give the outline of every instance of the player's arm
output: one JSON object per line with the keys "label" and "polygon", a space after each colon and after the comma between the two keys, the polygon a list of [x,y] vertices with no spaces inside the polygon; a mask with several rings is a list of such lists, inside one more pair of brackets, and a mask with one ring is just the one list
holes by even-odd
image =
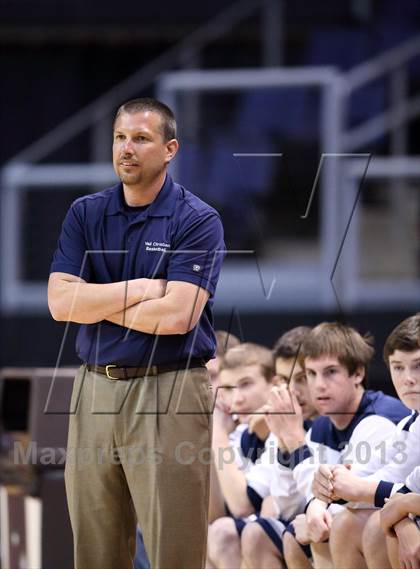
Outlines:
{"label": "player's arm", "polygon": [[394,527],[394,529],[398,539],[399,562],[399,566],[404,569],[418,569],[420,566],[420,547],[419,530],[416,524],[410,519],[406,517],[397,523]]}
{"label": "player's arm", "polygon": [[[247,492],[247,482],[244,473],[240,471],[234,461],[228,460],[217,469],[218,477],[221,489],[225,500],[232,514],[237,517],[245,517],[255,512],[255,509],[248,497]],[[213,447],[215,455],[218,448],[229,448],[229,443],[228,437],[219,438],[213,434]]]}
{"label": "player's arm", "polygon": [[306,516],[308,535],[309,540],[314,543],[319,543],[328,539],[330,533],[332,522],[332,517],[327,508],[327,504],[315,498],[313,498],[307,507]]}
{"label": "player's arm", "polygon": [[213,428],[212,445],[213,455],[216,461],[215,468],[223,497],[229,509],[235,517],[244,517],[254,512],[254,508],[247,496],[247,481],[245,475],[238,467],[235,460],[225,459],[225,451],[229,450],[233,452],[228,435],[234,430],[235,425],[229,411],[219,404],[216,403],[213,414]]}
{"label": "player's arm", "polygon": [[167,284],[165,296],[140,303],[110,315],[105,318],[112,322],[140,332],[162,335],[185,334],[196,326],[209,297],[209,292],[201,287],[189,282],[177,281],[172,281]]}
{"label": "player's arm", "polygon": [[210,524],[217,519],[226,515],[224,497],[220,485],[218,477],[217,472],[215,461],[215,457],[214,452],[213,454],[210,466],[210,476],[209,499],[209,522]]}
{"label": "player's arm", "polygon": [[[399,488],[393,484],[399,480],[404,479],[414,467],[417,458],[416,447],[412,447],[412,452],[408,454],[406,442],[402,449],[390,462],[374,473],[370,463],[365,464],[364,469],[366,474],[373,473],[368,476],[360,477],[357,469],[353,470],[340,465],[334,468],[333,481],[335,499],[339,498],[347,501],[373,504],[377,507],[382,507],[385,499],[392,495]],[[391,421],[383,417],[371,416],[361,421],[352,436],[351,441],[352,451],[348,453],[346,460],[357,466],[357,450],[362,444],[365,448],[367,441],[373,451],[388,438],[392,437],[395,431],[395,427]],[[376,461],[372,462],[376,467]]]}
{"label": "player's arm", "polygon": [[393,497],[388,500],[380,513],[380,518],[381,526],[385,533],[393,535],[393,527],[400,521],[412,514],[419,516],[420,514],[420,494],[411,493],[405,494],[396,493]]}
{"label": "player's arm", "polygon": [[87,283],[84,279],[71,274],[59,272],[53,272],[50,276],[48,286],[48,303],[51,314],[56,321],[68,321],[86,324],[94,323],[104,320],[110,315],[122,310],[127,307],[152,298],[157,298],[163,295],[165,291],[166,281],[141,278],[133,280],[102,284]]}

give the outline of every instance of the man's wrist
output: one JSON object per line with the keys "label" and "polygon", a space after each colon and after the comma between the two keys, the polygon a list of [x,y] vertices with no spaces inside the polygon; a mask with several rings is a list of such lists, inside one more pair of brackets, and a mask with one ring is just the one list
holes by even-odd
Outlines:
{"label": "man's wrist", "polygon": [[282,441],[286,448],[289,453],[293,452],[304,445],[305,445],[305,433],[302,428],[302,430],[297,430],[293,432],[283,433],[281,437]]}
{"label": "man's wrist", "polygon": [[214,428],[213,433],[212,439],[213,443],[213,446],[218,447],[225,447],[229,445],[229,434],[225,431],[222,429],[218,428]]}
{"label": "man's wrist", "polygon": [[144,300],[146,296],[146,293],[148,285],[148,279],[144,278],[140,278],[138,279],[139,287],[138,294],[136,294],[136,302],[140,302]]}
{"label": "man's wrist", "polygon": [[401,498],[397,500],[397,504],[399,511],[402,515],[407,516],[410,512],[410,507],[412,504],[412,497],[411,493],[403,494]]}
{"label": "man's wrist", "polygon": [[306,513],[309,513],[314,511],[319,511],[320,509],[325,510],[327,509],[328,505],[327,503],[322,501],[315,497],[313,497],[309,502],[306,507]]}

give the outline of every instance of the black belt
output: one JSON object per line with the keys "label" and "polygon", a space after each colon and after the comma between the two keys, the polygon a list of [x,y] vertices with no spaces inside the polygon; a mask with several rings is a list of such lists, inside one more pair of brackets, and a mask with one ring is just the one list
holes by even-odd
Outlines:
{"label": "black belt", "polygon": [[104,366],[99,365],[87,364],[87,369],[92,372],[104,375],[110,379],[121,379],[125,380],[145,376],[155,376],[167,372],[200,367],[205,367],[205,360],[202,358],[192,358],[189,360],[181,360],[178,362],[146,366],[128,367],[111,364]]}

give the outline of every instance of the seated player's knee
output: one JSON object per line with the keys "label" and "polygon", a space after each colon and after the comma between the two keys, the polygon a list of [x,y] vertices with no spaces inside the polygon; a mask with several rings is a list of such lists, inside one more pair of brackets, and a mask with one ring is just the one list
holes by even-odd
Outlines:
{"label": "seated player's knee", "polygon": [[363,533],[362,540],[363,548],[363,552],[368,555],[373,556],[378,552],[378,548],[385,548],[386,541],[385,536],[380,525],[380,511],[377,511],[371,515],[365,526]]}
{"label": "seated player's knee", "polygon": [[347,539],[354,534],[357,529],[358,525],[358,521],[356,517],[351,513],[347,510],[345,510],[334,516],[331,527],[330,536],[330,542],[340,541],[343,539]]}
{"label": "seated player's knee", "polygon": [[284,557],[286,562],[291,564],[296,557],[301,555],[301,548],[299,544],[293,534],[287,531],[283,535],[283,545]]}
{"label": "seated player's knee", "polygon": [[361,547],[361,543],[363,532],[367,522],[372,514],[372,510],[366,510],[362,509],[358,510],[353,509],[347,510],[347,509],[333,517],[330,535],[330,544],[333,548],[336,543],[338,547],[341,547],[341,543],[352,544],[359,548]]}
{"label": "seated player's knee", "polygon": [[218,519],[209,526],[208,537],[208,548],[210,556],[217,557],[218,553],[222,552],[232,545],[239,541],[239,537],[233,519],[229,517],[224,517]]}
{"label": "seated player's knee", "polygon": [[247,523],[245,527],[242,532],[241,539],[241,550],[243,555],[245,559],[253,558],[256,552],[258,552],[267,547],[270,541],[268,537],[261,526],[257,523],[251,522],[253,523]]}

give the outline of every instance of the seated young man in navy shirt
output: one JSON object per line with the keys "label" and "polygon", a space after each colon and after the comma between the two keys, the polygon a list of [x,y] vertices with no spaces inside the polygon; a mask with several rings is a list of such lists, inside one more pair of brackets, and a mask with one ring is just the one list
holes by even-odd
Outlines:
{"label": "seated young man in navy shirt", "polygon": [[[394,431],[396,423],[408,414],[408,409],[397,400],[382,393],[365,390],[364,384],[367,367],[373,354],[373,348],[355,329],[342,324],[324,322],[314,328],[303,342],[301,353],[312,401],[321,416],[316,419],[307,434],[304,430],[299,415],[294,412],[293,400],[287,390],[280,388],[277,398],[277,413],[272,416],[272,421],[276,421],[278,431],[283,433],[281,440],[283,454],[288,454],[288,463],[298,488],[306,499],[307,540],[310,544],[316,567],[329,567],[331,563],[327,541],[330,532],[333,510],[327,508],[327,504],[313,497],[312,490],[313,477],[320,464],[335,464],[348,460],[358,461],[362,448],[368,440],[373,448],[389,437]],[[289,569],[302,566],[301,560],[294,557],[296,542],[291,533],[286,533],[283,541],[285,556]]]}
{"label": "seated young man in navy shirt", "polygon": [[[75,569],[132,569],[136,518],[140,523],[151,567],[204,567],[207,535],[209,465],[198,459],[186,465],[178,456],[186,443],[193,446],[197,453],[210,447],[212,401],[205,363],[213,356],[215,348],[212,306],[225,249],[221,219],[218,212],[171,179],[166,170],[177,152],[176,121],[171,109],[159,101],[147,98],[128,101],[117,110],[113,127],[113,165],[120,182],[113,187],[76,199],[67,213],[52,264],[48,290],[49,308],[54,319],[81,324],[77,338],[77,353],[82,362],[74,384],[68,446],[75,451],[90,451],[90,461],[67,461],[65,474],[67,495],[74,540]],[[183,524],[179,523],[179,512],[184,512]]]}

